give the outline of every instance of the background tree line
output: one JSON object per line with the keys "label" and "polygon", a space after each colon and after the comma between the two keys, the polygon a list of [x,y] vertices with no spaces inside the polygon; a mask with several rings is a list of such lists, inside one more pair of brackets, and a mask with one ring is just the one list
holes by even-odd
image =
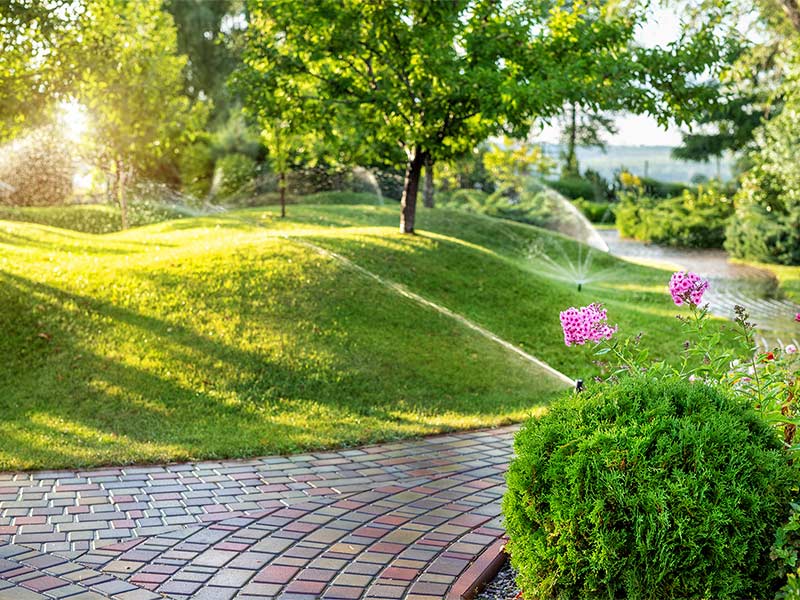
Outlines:
{"label": "background tree line", "polygon": [[574,150],[579,146],[603,146],[603,136],[615,130],[610,114],[626,111],[693,126],[676,156],[706,160],[732,150],[742,156],[742,185],[736,203],[742,227],[729,235],[733,252],[783,261],[800,261],[785,249],[795,247],[798,215],[793,161],[786,160],[798,142],[794,122],[797,29],[795,0],[761,0],[754,17],[758,43],[737,33],[741,20],[753,7],[727,0],[681,3],[688,17],[677,41],[663,47],[642,46],[636,36],[654,6],[647,0],[623,4],[602,0],[580,2],[545,0],[428,2],[423,0],[319,0],[309,4],[283,0],[140,0],[9,0],[0,11],[0,140],[17,140],[51,120],[61,104],[73,101],[86,109],[93,133],[78,151],[103,172],[107,191],[121,207],[124,220],[129,184],[144,180],[157,180],[202,199],[217,191],[258,193],[248,182],[267,172],[283,208],[297,169],[330,174],[359,165],[386,174],[399,173],[400,231],[414,232],[417,197],[422,187],[432,205],[433,172],[452,170],[488,139],[524,139],[536,123],[561,120],[564,137],[564,176],[584,178]]}

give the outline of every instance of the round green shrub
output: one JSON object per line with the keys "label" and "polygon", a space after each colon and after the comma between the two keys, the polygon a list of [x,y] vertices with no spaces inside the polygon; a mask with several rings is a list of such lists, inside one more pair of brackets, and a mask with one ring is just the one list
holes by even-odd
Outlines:
{"label": "round green shrub", "polygon": [[653,374],[626,378],[618,384],[594,386],[580,395],[571,394],[555,403],[543,418],[530,420],[515,437],[516,456],[508,473],[508,489],[503,505],[511,555],[525,598],[590,599],[743,599],[772,597],[780,582],[768,554],[777,528],[788,516],[791,491],[798,478],[774,431],[754,412],[717,388]]}

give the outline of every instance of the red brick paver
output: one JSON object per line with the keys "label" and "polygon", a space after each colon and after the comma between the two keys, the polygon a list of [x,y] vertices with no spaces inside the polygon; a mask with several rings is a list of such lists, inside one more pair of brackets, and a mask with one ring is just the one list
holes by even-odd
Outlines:
{"label": "red brick paver", "polygon": [[249,460],[84,471],[0,474],[0,598],[26,598],[114,598],[118,600],[266,598],[386,599],[412,597],[457,597],[471,573],[483,570],[480,558],[501,539],[500,504],[514,427],[330,452]]}

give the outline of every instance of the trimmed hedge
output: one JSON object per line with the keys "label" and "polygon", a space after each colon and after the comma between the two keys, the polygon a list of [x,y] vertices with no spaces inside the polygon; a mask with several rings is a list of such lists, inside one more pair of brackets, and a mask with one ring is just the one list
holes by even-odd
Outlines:
{"label": "trimmed hedge", "polygon": [[595,185],[587,179],[577,176],[568,176],[557,180],[549,180],[545,181],[546,185],[550,187],[566,197],[573,200],[580,198],[595,198]]}
{"label": "trimmed hedge", "polygon": [[516,457],[508,473],[508,488],[503,507],[510,541],[509,548],[525,598],[590,599],[735,599],[772,597],[782,582],[769,555],[777,527],[785,521],[797,476],[774,431],[757,414],[717,388],[673,378],[644,375],[625,378],[618,385],[595,385],[581,395],[571,394],[559,400],[543,418],[530,420],[515,438]]}
{"label": "trimmed hedge", "polygon": [[[116,205],[100,204],[89,204],[49,207],[0,207],[0,220],[28,222],[87,233],[102,234],[115,232],[121,230],[121,218],[119,209]],[[128,208],[129,227],[136,227],[167,220],[180,218],[186,215],[170,207],[146,202],[132,202]]]}

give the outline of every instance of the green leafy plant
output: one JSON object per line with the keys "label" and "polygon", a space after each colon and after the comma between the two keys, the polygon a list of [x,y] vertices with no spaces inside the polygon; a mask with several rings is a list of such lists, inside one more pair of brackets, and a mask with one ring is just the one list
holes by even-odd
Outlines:
{"label": "green leafy plant", "polygon": [[622,235],[643,241],[674,246],[708,248],[721,248],[725,240],[726,227],[734,209],[732,200],[714,187],[700,187],[694,192],[685,189],[680,196],[667,199],[661,199],[624,192],[620,193],[621,201],[617,210],[617,224]]}
{"label": "green leafy plant", "polygon": [[689,381],[661,367],[627,376],[616,385],[592,385],[582,394],[569,394],[555,403],[544,417],[529,421],[515,439],[516,458],[510,468],[504,510],[512,560],[526,598],[729,599],[768,597],[780,587],[780,575],[769,555],[776,528],[785,520],[799,472],[789,465],[779,439],[760,415],[723,387]]}

